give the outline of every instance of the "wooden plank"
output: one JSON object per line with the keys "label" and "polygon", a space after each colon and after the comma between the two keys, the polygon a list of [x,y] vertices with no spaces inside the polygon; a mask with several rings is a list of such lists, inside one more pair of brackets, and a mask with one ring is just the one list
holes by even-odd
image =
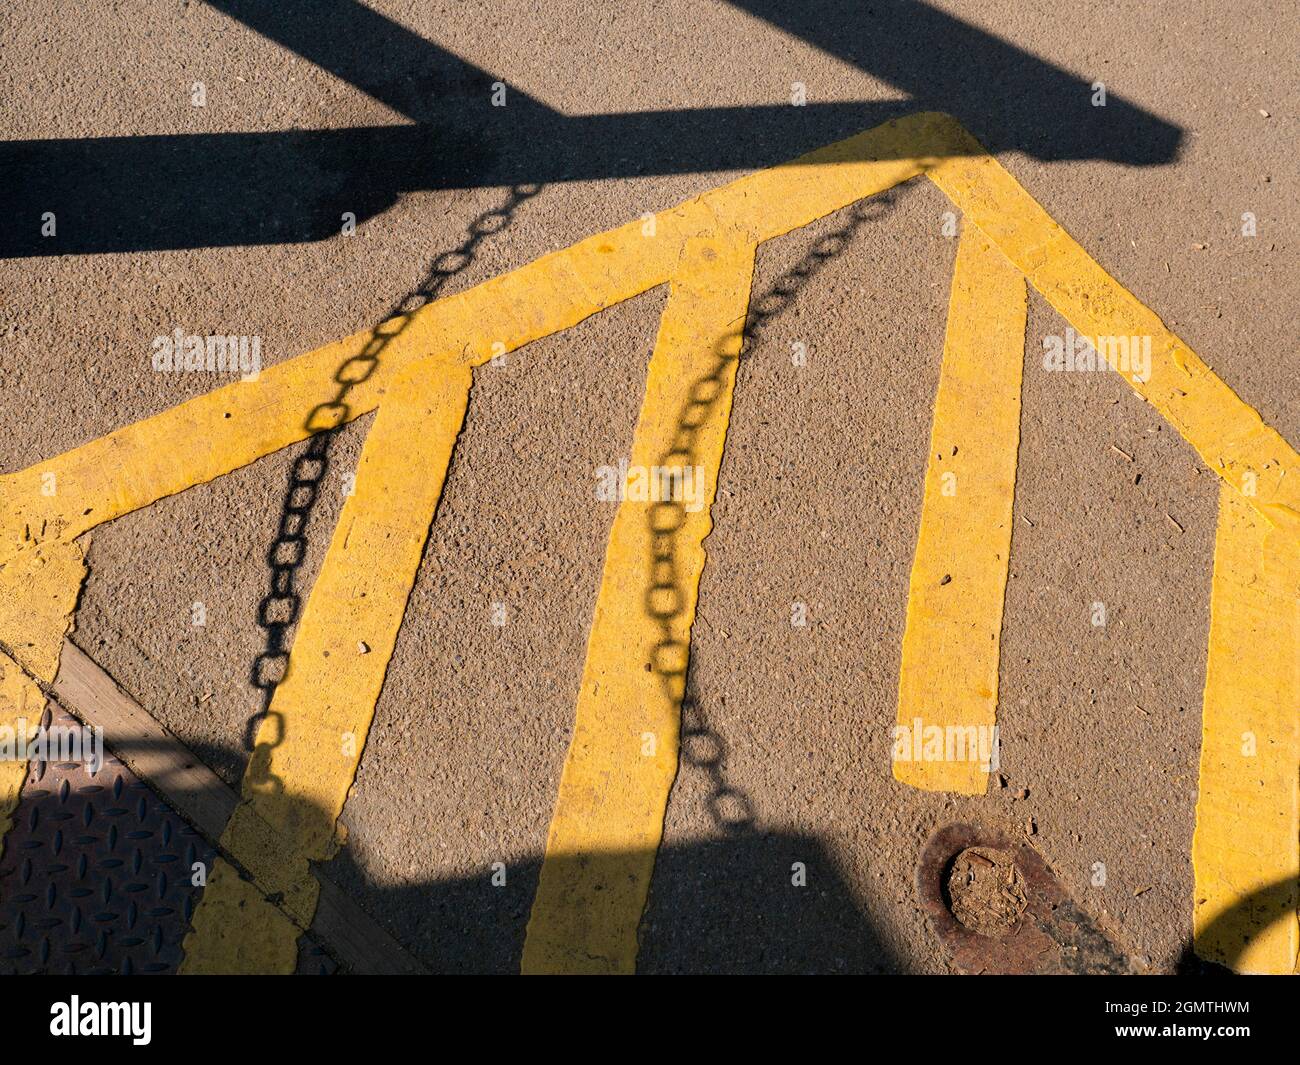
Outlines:
{"label": "wooden plank", "polygon": [[89,725],[103,727],[106,745],[138,776],[147,782],[205,836],[217,840],[238,801],[236,793],[219,777],[193,755],[182,743],[117,685],[113,678],[69,639],[64,642],[53,690],[59,704]]}

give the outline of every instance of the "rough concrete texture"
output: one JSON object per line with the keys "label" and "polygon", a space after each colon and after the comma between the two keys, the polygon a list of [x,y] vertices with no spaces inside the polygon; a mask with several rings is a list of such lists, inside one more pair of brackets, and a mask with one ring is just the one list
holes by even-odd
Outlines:
{"label": "rough concrete texture", "polygon": [[[96,253],[10,257],[0,275],[0,470],[16,471],[227,382],[221,375],[151,373],[152,338],[173,331],[260,335],[267,366],[374,324],[516,179],[546,184],[450,283],[456,291],[748,171],[924,106],[955,112],[1047,210],[1292,443],[1300,441],[1295,165],[1297,23],[1270,4],[814,3],[796,17],[772,5],[663,1],[605,10],[568,0],[532,5],[373,0],[366,6],[491,75],[480,79],[405,36],[330,33],[330,19],[351,5],[276,8],[285,24],[319,24],[338,76],[202,2],[65,5],[35,0],[3,14],[0,107],[4,141],[325,130],[339,135],[172,149],[177,171],[142,201],[193,182],[196,243],[171,246],[155,217],[125,225],[61,218],[66,240],[95,225]],[[1031,294],[1014,539],[1003,636],[1000,720],[1005,786],[962,800],[905,789],[888,772],[900,643],[955,243],[941,234],[945,197],[921,181],[902,188],[796,296],[742,365],[693,640],[693,681],[708,725],[726,747],[725,779],[749,799],[753,823],[727,834],[709,816],[707,776],[684,764],[674,789],[641,940],[643,970],[946,971],[911,885],[917,853],[934,826],[958,818],[1025,830],[1074,895],[1156,970],[1171,970],[1190,936],[1190,859],[1217,483],[1182,440],[1114,375],[1043,373],[1041,340],[1065,323]],[[350,843],[328,871],[435,970],[515,969],[567,739],[612,508],[593,499],[594,468],[627,454],[664,293],[655,291],[478,371],[463,433],[345,819]],[[259,703],[248,677],[263,640],[255,621],[292,448],[96,531],[75,639],[229,782],[242,772],[244,725]],[[738,108],[723,124],[669,117],[564,137],[481,103],[495,77],[566,116]],[[312,521],[299,589],[311,587],[370,418],[345,430]],[[845,212],[760,249],[755,296],[846,217]],[[1131,120],[1116,99],[1156,116],[1177,144],[1161,158],[1145,122],[1102,151],[1088,145]],[[357,129],[423,122],[432,140],[402,150]],[[1113,94],[1105,115],[1087,101],[1097,79]],[[347,209],[361,219],[355,237],[335,235]],[[789,886],[795,861],[809,866],[808,890]],[[792,82],[805,84],[810,107],[789,107]],[[489,885],[494,861],[510,871],[505,889]],[[1241,236],[1242,212],[1257,216],[1258,237]],[[807,366],[790,363],[793,341],[808,344]],[[808,625],[790,625],[794,602],[807,603]],[[860,101],[832,114],[813,104]]]}

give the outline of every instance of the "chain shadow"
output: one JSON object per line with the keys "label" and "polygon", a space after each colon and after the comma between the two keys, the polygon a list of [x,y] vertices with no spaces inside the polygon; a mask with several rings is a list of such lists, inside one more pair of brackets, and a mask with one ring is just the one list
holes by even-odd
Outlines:
{"label": "chain shadow", "polygon": [[[447,285],[473,263],[481,242],[508,229],[518,209],[541,191],[540,186],[522,185],[512,187],[502,205],[479,215],[468,225],[466,238],[458,247],[435,256],[423,280],[388,310],[360,350],[342,363],[334,373],[335,394],[307,413],[303,428],[310,434],[299,455],[293,460],[274,540],[266,555],[271,585],[257,606],[257,624],[264,634],[265,644],[251,666],[250,683],[260,694],[260,708],[246,723],[244,739],[245,749],[255,752],[246,769],[256,785],[268,784],[269,749],[283,741],[284,719],[272,709],[274,692],[290,670],[289,634],[301,615],[302,599],[298,589],[299,573],[306,557],[309,520],[319,498],[321,484],[329,470],[331,449],[340,427],[348,422],[350,411],[347,401],[350,391],[373,375],[387,346],[406,330],[418,310],[442,296]],[[253,746],[260,724],[271,718],[275,724],[275,738]]]}
{"label": "chain shadow", "polygon": [[[725,741],[711,725],[687,671],[688,645],[673,638],[683,596],[675,582],[676,532],[685,517],[681,502],[668,500],[650,507],[652,585],[644,599],[663,637],[651,658],[666,697],[682,705],[682,764],[709,775],[709,810],[721,838],[662,849],[664,887],[649,912],[658,916],[668,898],[674,919],[647,917],[647,966],[665,971],[896,971],[899,965],[872,929],[822,844],[813,837],[759,831],[749,796],[727,781]],[[399,893],[367,892],[364,877],[346,853],[331,865],[340,879],[363,891],[374,908],[428,942],[432,962],[462,971],[509,971],[516,967],[528,915],[517,894],[485,892],[481,880],[452,881]],[[338,394],[312,411],[306,425],[316,431],[293,468],[278,537],[267,556],[272,588],[259,608],[259,623],[267,634],[267,645],[254,666],[252,681],[263,694],[263,711],[249,723],[248,743],[257,724],[269,714],[272,696],[288,665],[287,632],[301,612],[294,579],[303,559],[306,518],[328,466],[328,447],[335,431],[315,423],[346,413],[346,391],[372,371],[387,335],[375,333],[359,355],[336,374]],[[845,224],[823,238],[751,306],[736,356],[720,340],[710,367],[690,391],[697,398],[682,410],[672,447],[659,464],[694,464],[694,433],[721,394],[721,379],[731,361],[750,355],[768,327],[825,265],[845,251],[860,228],[892,205],[891,192],[854,205]],[[464,246],[437,259],[415,307],[404,300],[397,311],[408,314],[435,296],[451,275],[469,265],[476,242],[507,227],[517,207],[538,190],[517,187],[503,208],[476,219]],[[275,785],[265,777],[271,746],[283,736],[278,730],[249,760],[249,783],[255,790]],[[523,880],[530,899],[542,864],[540,858],[514,867],[507,878]],[[799,861],[818,879],[818,891],[806,892],[790,884],[790,868]],[[453,949],[426,931],[434,918],[461,929]],[[698,922],[678,936],[678,916],[698,912]],[[729,928],[731,939],[700,935],[700,928]],[[654,606],[667,590],[675,607],[667,612]],[[755,929],[783,929],[776,943]],[[601,855],[582,855],[581,862],[601,861]],[[475,930],[496,930],[486,938]]]}
{"label": "chain shadow", "polygon": [[[681,765],[705,773],[709,779],[708,811],[716,827],[727,834],[751,829],[756,818],[752,803],[744,791],[728,783],[725,765],[727,744],[709,722],[691,673],[690,632],[683,638],[676,634],[682,623],[687,595],[678,571],[678,535],[687,518],[682,492],[659,492],[660,498],[647,507],[649,535],[648,583],[643,597],[644,609],[659,630],[660,639],[650,651],[650,664],[669,703],[681,705]],[[695,380],[681,409],[670,445],[657,461],[658,470],[667,472],[666,483],[673,487],[685,484],[684,471],[697,467],[696,434],[724,394],[724,381],[735,365],[735,393],[741,388],[740,364],[754,353],[767,329],[826,264],[845,252],[863,224],[880,217],[893,204],[894,194],[889,191],[851,206],[847,223],[817,241],[809,252],[752,304],[739,337],[733,334],[720,339],[711,353],[709,371]]]}

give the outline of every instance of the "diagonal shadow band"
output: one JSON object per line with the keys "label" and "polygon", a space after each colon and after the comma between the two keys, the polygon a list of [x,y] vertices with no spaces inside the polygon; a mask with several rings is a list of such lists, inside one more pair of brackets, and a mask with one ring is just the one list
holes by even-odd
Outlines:
{"label": "diagonal shadow band", "polygon": [[1240,896],[1236,904],[1226,909],[1196,931],[1193,942],[1189,942],[1179,963],[1179,971],[1188,974],[1214,975],[1241,970],[1249,948],[1257,934],[1285,918],[1294,921],[1300,899],[1300,881],[1295,877],[1288,877]]}
{"label": "diagonal shadow band", "polygon": [[389,208],[406,192],[761,168],[925,106],[953,114],[994,152],[1015,150],[1048,161],[1095,159],[1136,166],[1162,165],[1175,159],[1183,133],[1177,126],[1110,92],[1105,107],[1092,106],[1092,83],[919,0],[877,0],[868,10],[849,0],[817,0],[794,6],[767,0],[730,0],[749,14],[907,92],[904,100],[819,102],[815,83],[806,107],[782,103],[586,115],[564,115],[512,86],[504,107],[491,106],[491,86],[499,79],[354,0],[270,3],[259,0],[208,0],[210,6],[349,83],[416,124],[344,129],[9,141],[0,142],[0,180],[12,197],[0,235],[0,258],[312,242],[337,235],[345,211],[362,223]]}

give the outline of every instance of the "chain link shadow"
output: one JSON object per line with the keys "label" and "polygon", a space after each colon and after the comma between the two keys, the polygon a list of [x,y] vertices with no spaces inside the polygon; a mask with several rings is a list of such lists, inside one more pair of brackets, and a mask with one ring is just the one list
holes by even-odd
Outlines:
{"label": "chain link shadow", "polygon": [[[749,797],[740,789],[728,783],[725,767],[727,745],[710,723],[692,680],[688,636],[684,641],[673,634],[685,609],[686,593],[679,583],[677,536],[687,519],[683,500],[669,498],[654,503],[647,509],[650,532],[650,581],[645,596],[645,609],[660,631],[660,640],[652,650],[651,663],[668,699],[681,705],[681,757],[684,764],[709,776],[709,812],[716,826],[730,835],[751,829],[756,817]],[[723,382],[731,364],[751,356],[769,327],[826,264],[844,252],[863,225],[884,213],[893,202],[893,194],[888,192],[853,206],[846,224],[815,242],[811,250],[753,303],[739,338],[738,354],[732,354],[737,338],[734,333],[722,338],[712,351],[709,371],[694,382],[680,414],[670,446],[659,459],[658,468],[682,472],[696,465],[696,434],[724,392]],[[735,388],[740,389],[739,365]]]}
{"label": "chain link shadow", "polygon": [[[373,375],[387,346],[407,329],[416,312],[442,296],[449,282],[473,263],[481,242],[504,231],[512,223],[516,211],[541,191],[541,185],[513,185],[503,205],[479,215],[468,225],[466,239],[455,249],[441,253],[432,262],[422,282],[400,299],[374,328],[363,348],[340,365],[334,374],[335,394],[309,411],[303,427],[310,434],[305,449],[293,460],[274,541],[266,554],[271,586],[258,605],[257,622],[265,636],[265,644],[252,665],[249,682],[261,693],[259,710],[245,723],[244,748],[252,753],[246,777],[254,787],[278,789],[269,772],[269,750],[284,740],[284,717],[272,710],[273,694],[288,673],[290,652],[288,635],[301,615],[302,601],[297,582],[307,553],[308,525],[330,466],[330,454],[337,434],[349,419],[348,395]],[[272,719],[276,727],[275,739],[254,743],[261,722]]]}

